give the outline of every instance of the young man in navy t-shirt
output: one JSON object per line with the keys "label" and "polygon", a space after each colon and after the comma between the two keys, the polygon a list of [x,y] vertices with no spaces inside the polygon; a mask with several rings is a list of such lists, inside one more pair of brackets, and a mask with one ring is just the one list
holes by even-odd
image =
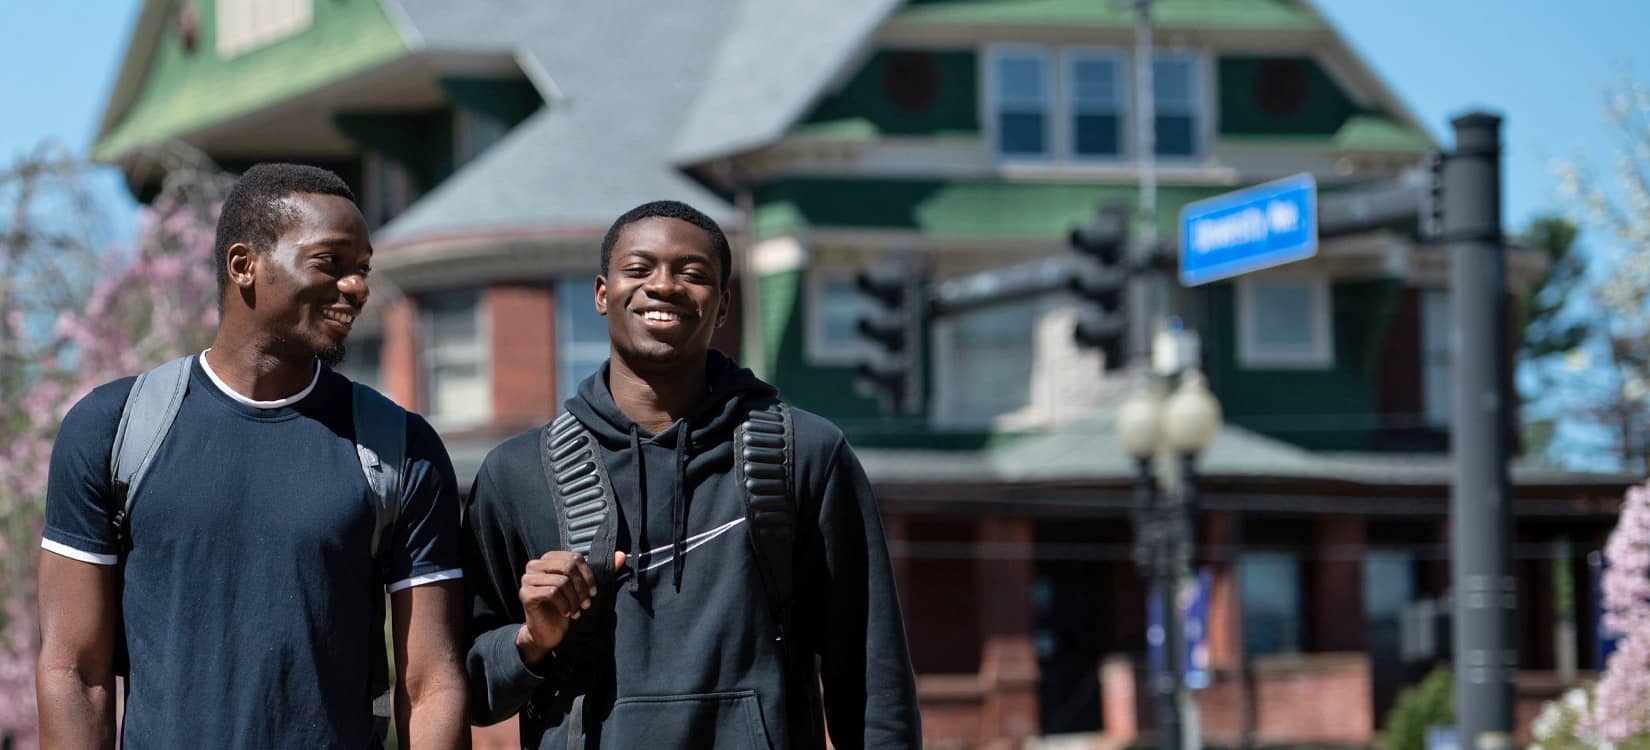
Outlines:
{"label": "young man in navy t-shirt", "polygon": [[458,498],[448,455],[427,422],[409,413],[402,490],[384,576],[370,549],[378,518],[355,446],[351,383],[329,368],[342,359],[345,339],[368,297],[367,276],[372,251],[366,226],[348,187],[330,171],[294,165],[258,165],[245,173],[225,202],[214,242],[223,317],[212,346],[192,361],[187,390],[174,424],[133,497],[126,549],[115,535],[109,468],[112,442],[133,377],[102,385],[74,406],[64,420],[51,460],[39,585],[43,639],[37,682],[42,741],[46,747],[113,747],[116,649],[123,642],[129,655],[122,740],[125,747],[368,747],[381,742],[374,725],[371,668],[382,653],[378,604],[389,590],[396,671],[396,720],[403,747],[456,747],[465,743],[464,690],[459,641],[463,621]]}

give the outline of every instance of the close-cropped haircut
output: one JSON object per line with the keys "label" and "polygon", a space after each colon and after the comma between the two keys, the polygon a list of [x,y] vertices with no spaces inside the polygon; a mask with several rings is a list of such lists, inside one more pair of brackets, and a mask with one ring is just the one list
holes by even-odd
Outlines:
{"label": "close-cropped haircut", "polygon": [[677,201],[663,200],[645,203],[624,213],[608,228],[601,245],[601,274],[608,274],[612,250],[623,229],[630,224],[649,218],[661,217],[681,220],[702,229],[708,236],[720,265],[720,288],[726,288],[730,280],[732,262],[730,245],[724,233],[717,223],[707,215],[687,204]]}
{"label": "close-cropped haircut", "polygon": [[294,208],[284,200],[295,194],[305,193],[338,196],[355,202],[354,194],[343,180],[331,171],[313,166],[283,163],[266,163],[253,166],[238,179],[224,202],[216,228],[214,250],[220,297],[228,285],[227,260],[228,248],[237,243],[245,244],[257,252],[267,252],[296,217]]}

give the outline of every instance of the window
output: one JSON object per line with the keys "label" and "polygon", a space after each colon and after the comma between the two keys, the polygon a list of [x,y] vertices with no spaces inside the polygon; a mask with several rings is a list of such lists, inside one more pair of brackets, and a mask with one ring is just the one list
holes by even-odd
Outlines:
{"label": "window", "polygon": [[1245,552],[1238,560],[1244,648],[1249,656],[1295,653],[1302,651],[1301,624],[1303,617],[1299,559],[1295,554],[1284,552]]}
{"label": "window", "polygon": [[423,316],[422,337],[422,381],[424,385],[424,404],[429,417],[440,426],[475,425],[485,422],[491,413],[491,395],[486,366],[486,347],[479,290],[467,290],[430,295],[419,299],[418,304]]}
{"label": "window", "polygon": [[1249,368],[1327,369],[1333,366],[1330,293],[1328,281],[1322,277],[1261,276],[1240,278],[1237,283],[1240,364]]}
{"label": "window", "polygon": [[336,370],[351,380],[364,384],[379,390],[383,390],[382,379],[382,338],[367,338],[348,344],[346,358]]}
{"label": "window", "polygon": [[857,326],[860,316],[873,306],[859,292],[851,275],[809,271],[809,283],[807,295],[807,342],[809,359],[816,364],[845,366],[857,363],[864,352],[862,341]]}
{"label": "window", "polygon": [[1118,53],[1083,51],[1069,55],[1067,90],[1073,155],[1077,158],[1116,157],[1124,153],[1123,130],[1124,96],[1125,88],[1123,78],[1125,67],[1124,58]]}
{"label": "window", "polygon": [[1436,427],[1447,427],[1451,422],[1453,403],[1451,330],[1453,325],[1453,307],[1449,291],[1442,289],[1429,289],[1422,292],[1422,344],[1423,409],[1427,424]]}
{"label": "window", "polygon": [[509,130],[505,123],[489,115],[458,108],[454,113],[454,139],[456,164],[461,166],[469,163],[504,137]]}
{"label": "window", "polygon": [[410,172],[400,161],[375,151],[367,151],[363,157],[365,217],[370,227],[375,228],[387,223],[407,208],[416,198],[414,183]]}
{"label": "window", "polygon": [[1155,123],[1155,154],[1164,157],[1193,157],[1201,152],[1201,138],[1198,114],[1202,98],[1199,76],[1198,58],[1191,55],[1163,54],[1155,58],[1152,71],[1153,79]]}
{"label": "window", "polygon": [[957,316],[935,326],[936,415],[941,421],[958,425],[986,425],[1003,416],[1026,409],[1031,405],[1031,391],[1036,353],[1034,333],[1041,308],[1036,301],[1003,305]]}
{"label": "window", "polygon": [[563,401],[574,396],[580,383],[599,370],[608,358],[610,350],[606,319],[595,311],[592,281],[588,276],[558,280],[556,287],[557,359],[557,381],[558,399]]}
{"label": "window", "polygon": [[220,58],[228,59],[297,33],[309,27],[313,19],[313,0],[216,0],[216,45]]}
{"label": "window", "polygon": [[1036,49],[998,49],[989,54],[990,68],[987,78],[990,89],[991,121],[994,132],[994,144],[999,155],[1011,158],[1040,158],[1050,155],[1050,134],[1051,74],[1047,52]]}
{"label": "window", "polygon": [[1378,549],[1367,552],[1363,564],[1364,607],[1366,620],[1372,623],[1396,622],[1406,608],[1415,598],[1412,552],[1400,549]]}

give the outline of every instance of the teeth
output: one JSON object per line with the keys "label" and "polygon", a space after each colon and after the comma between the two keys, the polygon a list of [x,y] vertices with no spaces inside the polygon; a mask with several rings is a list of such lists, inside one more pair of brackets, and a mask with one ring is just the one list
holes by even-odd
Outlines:
{"label": "teeth", "polygon": [[352,325],[355,316],[341,313],[329,309],[321,311],[324,317],[340,322],[346,325]]}
{"label": "teeth", "polygon": [[674,321],[679,320],[679,316],[672,312],[656,310],[644,311],[644,317],[649,320],[666,321]]}

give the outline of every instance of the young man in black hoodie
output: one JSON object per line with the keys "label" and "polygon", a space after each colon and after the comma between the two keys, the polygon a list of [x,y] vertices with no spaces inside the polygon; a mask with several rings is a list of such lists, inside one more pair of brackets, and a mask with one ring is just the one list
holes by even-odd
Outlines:
{"label": "young man in black hoodie", "polygon": [[586,559],[563,544],[545,460],[555,461],[549,426],[509,439],[486,456],[475,482],[466,524],[466,579],[471,587],[473,640],[468,659],[473,720],[486,725],[521,712],[522,745],[529,748],[823,748],[826,725],[835,748],[916,747],[921,741],[914,682],[879,513],[867,480],[840,430],[820,417],[789,407],[792,438],[787,494],[794,509],[794,535],[784,548],[792,578],[790,606],[773,607],[763,558],[751,532],[735,454],[735,432],[754,411],[775,408],[777,391],[708,346],[713,332],[727,319],[731,257],[727,240],[712,219],[680,202],[654,202],[629,211],[614,223],[604,238],[594,305],[607,319],[611,345],[609,363],[582,384],[564,408],[591,437],[610,483],[613,506]]}

